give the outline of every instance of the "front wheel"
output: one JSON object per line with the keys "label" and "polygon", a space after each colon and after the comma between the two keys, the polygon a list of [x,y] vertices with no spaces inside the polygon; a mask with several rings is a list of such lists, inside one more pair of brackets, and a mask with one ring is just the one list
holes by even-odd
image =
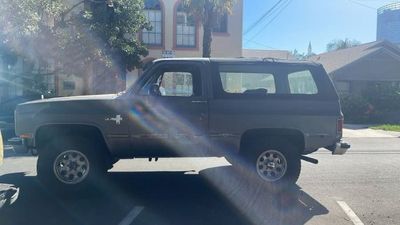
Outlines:
{"label": "front wheel", "polygon": [[50,143],[44,148],[40,150],[37,165],[37,174],[40,181],[50,188],[54,189],[57,191],[76,191],[96,186],[95,185],[106,171],[104,160],[102,160],[101,155],[95,145],[85,140],[77,138],[69,138]]}

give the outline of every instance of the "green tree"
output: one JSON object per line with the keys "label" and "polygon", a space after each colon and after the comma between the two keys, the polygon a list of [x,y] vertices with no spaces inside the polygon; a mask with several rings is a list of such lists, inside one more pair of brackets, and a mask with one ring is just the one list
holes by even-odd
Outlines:
{"label": "green tree", "polygon": [[303,60],[307,59],[307,55],[305,53],[301,53],[296,49],[295,48],[292,52],[292,54],[295,58],[299,60]]}
{"label": "green tree", "polygon": [[360,45],[362,43],[356,40],[351,40],[347,38],[345,39],[337,39],[333,40],[327,44],[327,50],[328,52],[332,51],[341,50],[339,49],[344,49]]}
{"label": "green tree", "polygon": [[188,13],[193,15],[197,18],[202,22],[204,32],[203,35],[203,44],[202,57],[211,57],[212,30],[216,25],[217,19],[225,14],[231,14],[236,0],[183,0],[185,8]]}
{"label": "green tree", "polygon": [[104,68],[104,72],[113,76],[118,75],[124,76],[126,72],[140,66],[141,56],[147,56],[147,50],[137,38],[136,33],[144,28],[150,27],[143,13],[143,0],[83,0],[72,4],[68,1],[60,0],[16,0],[11,3],[5,0],[0,0],[0,21],[2,42],[19,55],[34,63],[38,61],[52,62],[56,65],[56,72],[81,76],[84,82],[84,90],[88,93],[88,76],[94,68]]}

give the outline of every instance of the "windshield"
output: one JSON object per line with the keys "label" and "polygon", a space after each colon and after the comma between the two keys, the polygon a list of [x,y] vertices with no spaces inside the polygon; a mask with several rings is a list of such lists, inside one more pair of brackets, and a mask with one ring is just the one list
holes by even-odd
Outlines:
{"label": "windshield", "polygon": [[400,0],[118,0],[0,0],[0,225],[57,224],[91,224],[124,225],[136,224],[183,225],[311,225],[315,224],[330,225],[400,225],[400,38]]}

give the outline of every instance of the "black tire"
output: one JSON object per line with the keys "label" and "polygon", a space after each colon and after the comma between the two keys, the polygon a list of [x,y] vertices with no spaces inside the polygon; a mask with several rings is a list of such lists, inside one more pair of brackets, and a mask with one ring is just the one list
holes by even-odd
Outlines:
{"label": "black tire", "polygon": [[[89,190],[96,187],[102,180],[107,170],[107,169],[103,153],[102,155],[100,149],[93,140],[76,137],[67,137],[60,139],[56,139],[39,150],[39,154],[37,164],[37,175],[40,181],[50,190],[58,192],[67,193]],[[85,161],[84,165],[78,168],[75,164],[75,171],[79,170],[78,174],[85,174],[75,180],[79,180],[79,182],[71,182],[66,180],[65,171],[56,172],[56,168],[60,168],[59,164],[54,163],[64,159],[68,159],[68,155],[71,155],[75,161]],[[66,169],[71,164],[62,163]],[[87,172],[79,172],[83,170]]]}
{"label": "black tire", "polygon": [[[253,149],[252,154],[248,154],[247,160],[252,171],[256,174],[260,181],[264,183],[269,190],[273,192],[279,192],[287,190],[295,185],[300,175],[301,169],[301,164],[300,155],[298,149],[291,143],[288,140],[277,138],[266,143],[259,146],[254,146]],[[279,157],[283,156],[286,161],[286,169],[282,176],[278,179],[273,181],[268,179],[264,176],[260,175],[261,172],[257,169],[258,164],[257,163],[262,154],[271,153],[276,153]]]}

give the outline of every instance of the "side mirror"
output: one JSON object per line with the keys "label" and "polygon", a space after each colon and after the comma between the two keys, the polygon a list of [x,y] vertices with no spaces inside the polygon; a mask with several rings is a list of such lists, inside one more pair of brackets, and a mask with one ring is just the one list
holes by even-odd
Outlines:
{"label": "side mirror", "polygon": [[154,96],[161,96],[160,87],[159,88],[158,84],[152,84],[149,89],[149,95]]}

